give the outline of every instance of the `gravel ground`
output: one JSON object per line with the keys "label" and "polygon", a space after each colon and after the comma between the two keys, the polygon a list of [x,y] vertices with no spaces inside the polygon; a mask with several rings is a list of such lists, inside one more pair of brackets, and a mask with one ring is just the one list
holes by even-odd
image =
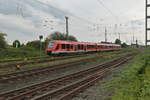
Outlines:
{"label": "gravel ground", "polygon": [[95,83],[95,85],[90,87],[74,97],[74,98],[71,99],[74,100],[111,100],[111,98],[110,98],[112,95],[114,91],[108,88],[111,88],[108,82],[112,81],[110,80],[115,80],[117,76],[119,76],[124,69],[125,68],[129,65],[128,64],[132,63],[132,61],[129,61],[128,63],[118,67],[114,68],[106,77],[99,81],[100,82]]}

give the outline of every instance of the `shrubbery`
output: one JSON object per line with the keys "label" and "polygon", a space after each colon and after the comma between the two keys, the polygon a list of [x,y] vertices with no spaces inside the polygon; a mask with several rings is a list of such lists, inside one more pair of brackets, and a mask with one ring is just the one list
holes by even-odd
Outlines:
{"label": "shrubbery", "polygon": [[[4,49],[0,49],[0,54],[1,52],[0,56],[0,59],[9,58],[16,58],[31,57],[35,57],[40,56],[40,52],[34,48],[32,47],[23,46],[25,47],[16,48],[10,47]],[[44,50],[42,53],[42,56],[45,56]]]}
{"label": "shrubbery", "polygon": [[0,48],[6,48],[7,43],[5,39],[6,34],[1,32],[0,33]]}
{"label": "shrubbery", "polygon": [[116,88],[116,92],[114,96],[113,95],[112,100],[150,100],[150,55],[143,55],[138,57],[137,57],[132,65],[130,65],[128,69],[125,69],[127,70],[123,72],[121,77],[114,83]]}
{"label": "shrubbery", "polygon": [[[28,46],[34,48],[38,50],[40,49],[40,45],[43,45],[42,46],[42,50],[45,50],[46,46],[46,42],[40,42],[40,40],[34,40],[36,41],[32,41],[28,42],[26,46]],[[41,43],[42,44],[40,44],[40,43]]]}

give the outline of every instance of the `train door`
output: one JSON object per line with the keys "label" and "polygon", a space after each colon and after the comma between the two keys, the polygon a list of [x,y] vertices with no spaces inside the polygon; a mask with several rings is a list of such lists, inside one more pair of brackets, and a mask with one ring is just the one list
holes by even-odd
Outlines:
{"label": "train door", "polygon": [[67,51],[70,51],[70,44],[66,44],[66,47]]}
{"label": "train door", "polygon": [[76,52],[78,50],[78,46],[76,45],[74,45],[75,49]]}

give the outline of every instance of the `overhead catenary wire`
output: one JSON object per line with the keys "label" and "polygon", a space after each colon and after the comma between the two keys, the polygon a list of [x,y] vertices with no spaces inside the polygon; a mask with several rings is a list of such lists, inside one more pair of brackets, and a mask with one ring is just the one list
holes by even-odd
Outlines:
{"label": "overhead catenary wire", "polygon": [[109,8],[105,6],[103,2],[101,0],[97,0],[99,4],[105,8],[116,20],[117,22],[119,18],[118,16],[115,16],[117,15],[113,13]]}
{"label": "overhead catenary wire", "polygon": [[[91,21],[88,19],[82,17],[78,15],[76,15],[70,12],[62,10],[62,9],[57,8],[57,10],[60,10],[58,11],[63,12],[67,14],[66,16],[73,17],[76,19],[80,20],[81,23],[85,23],[85,27],[87,24],[87,28],[88,26],[91,27],[92,31],[96,31],[94,30],[98,31],[97,30],[102,27],[104,28],[105,25],[101,26],[97,27],[99,28],[95,27],[94,28],[93,30],[92,28],[95,24],[97,26],[98,23],[96,23],[92,21]],[[98,4],[102,6],[112,15],[112,17],[116,18],[114,19],[117,20],[118,23],[119,17],[115,14],[106,6],[105,5],[102,1],[103,0],[96,0],[100,3]],[[129,25],[125,26],[124,24],[123,28],[131,28],[127,26]],[[118,28],[117,26],[115,30],[114,28],[114,31],[117,31],[117,27]],[[116,22],[113,27],[115,28],[115,24],[117,24]],[[76,27],[81,27],[81,24],[80,26],[76,25],[78,26]],[[119,23],[118,26],[120,25]],[[50,7],[52,7],[51,5]]]}
{"label": "overhead catenary wire", "polygon": [[23,7],[22,2],[21,0],[16,4],[17,6],[16,11],[16,15],[18,15],[24,17]]}

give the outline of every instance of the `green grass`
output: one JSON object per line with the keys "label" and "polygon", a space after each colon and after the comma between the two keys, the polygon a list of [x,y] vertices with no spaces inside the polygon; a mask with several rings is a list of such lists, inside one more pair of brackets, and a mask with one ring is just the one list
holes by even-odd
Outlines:
{"label": "green grass", "polygon": [[[87,56],[80,57],[67,59],[56,61],[58,60],[44,63],[31,64],[23,66],[21,66],[21,70],[31,69],[33,68],[46,67],[51,65],[55,65],[65,63],[71,62],[78,61],[89,58],[93,58],[97,57],[98,58],[99,56],[99,59],[95,59],[94,61],[90,61],[86,63],[87,65],[90,64],[94,64],[99,63],[104,61],[109,60],[113,58],[124,56],[132,52],[130,51],[131,52],[121,53],[123,51],[115,51],[113,52],[103,52],[99,53],[91,54]],[[15,65],[14,67],[8,68],[4,68],[0,69],[0,73],[3,73],[16,71]],[[84,64],[85,66],[85,63]]]}
{"label": "green grass", "polygon": [[112,100],[150,100],[150,54],[142,54],[134,58],[134,62],[127,67],[118,78],[111,83],[112,84],[112,88],[115,90],[115,94],[112,96]]}
{"label": "green grass", "polygon": [[[5,49],[0,49],[0,60],[9,60],[20,59],[25,58],[36,57],[40,57],[40,53],[39,50],[33,49],[35,48],[27,47],[14,48],[12,47],[8,47]],[[46,56],[46,53],[45,55],[44,50],[41,54],[41,56]]]}

